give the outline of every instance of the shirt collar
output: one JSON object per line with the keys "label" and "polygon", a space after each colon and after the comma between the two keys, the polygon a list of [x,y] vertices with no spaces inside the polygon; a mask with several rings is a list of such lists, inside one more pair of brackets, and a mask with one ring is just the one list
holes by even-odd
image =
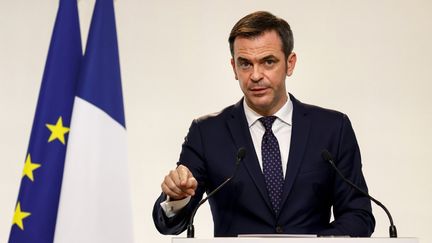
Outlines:
{"label": "shirt collar", "polygon": [[[292,100],[291,102],[289,95],[286,102],[274,115],[275,116],[284,123],[291,126],[292,124],[292,115],[293,107]],[[259,118],[264,117],[253,110],[253,109],[248,106],[244,98],[243,100],[243,105],[246,118],[248,123],[248,127],[250,128],[252,126],[257,122]]]}

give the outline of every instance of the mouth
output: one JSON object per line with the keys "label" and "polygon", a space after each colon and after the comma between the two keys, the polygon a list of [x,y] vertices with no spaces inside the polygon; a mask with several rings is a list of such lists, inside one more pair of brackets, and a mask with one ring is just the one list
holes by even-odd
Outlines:
{"label": "mouth", "polygon": [[260,96],[264,95],[267,91],[268,88],[266,87],[252,87],[254,88],[250,88],[249,91],[250,91],[252,95],[259,96]]}

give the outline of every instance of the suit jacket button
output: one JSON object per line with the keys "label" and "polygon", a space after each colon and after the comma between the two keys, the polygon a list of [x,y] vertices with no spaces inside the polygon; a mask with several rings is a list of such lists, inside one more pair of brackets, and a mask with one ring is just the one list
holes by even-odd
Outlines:
{"label": "suit jacket button", "polygon": [[280,226],[276,226],[276,232],[279,233],[283,233],[283,228]]}

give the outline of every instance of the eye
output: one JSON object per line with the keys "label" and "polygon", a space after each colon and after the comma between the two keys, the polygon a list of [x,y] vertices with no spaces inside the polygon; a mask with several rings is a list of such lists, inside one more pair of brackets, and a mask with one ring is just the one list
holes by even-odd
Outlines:
{"label": "eye", "polygon": [[251,63],[245,61],[241,61],[239,64],[239,67],[244,70],[247,69],[251,67]]}
{"label": "eye", "polygon": [[275,60],[271,59],[266,59],[268,60],[264,60],[266,61],[264,62],[266,66],[272,66],[277,62]]}

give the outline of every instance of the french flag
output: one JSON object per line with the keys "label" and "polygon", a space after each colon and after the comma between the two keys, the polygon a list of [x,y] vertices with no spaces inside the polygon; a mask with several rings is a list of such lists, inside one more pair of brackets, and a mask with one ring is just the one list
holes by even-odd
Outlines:
{"label": "french flag", "polygon": [[128,176],[127,157],[127,141],[118,50],[113,0],[97,0],[94,11],[87,41],[87,45],[78,81],[71,122],[65,161],[64,171],[54,239],[54,243],[92,243],[96,242],[113,243],[124,243],[133,242],[132,217]]}

